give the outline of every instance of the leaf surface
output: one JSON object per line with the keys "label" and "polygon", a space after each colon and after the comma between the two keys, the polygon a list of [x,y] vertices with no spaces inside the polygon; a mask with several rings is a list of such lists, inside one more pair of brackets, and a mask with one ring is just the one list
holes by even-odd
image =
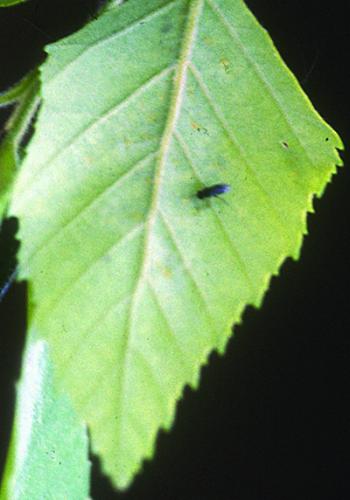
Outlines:
{"label": "leaf surface", "polygon": [[0,8],[3,7],[7,7],[15,5],[26,1],[28,0],[0,0]]}
{"label": "leaf surface", "polygon": [[89,492],[89,475],[90,465],[87,458],[88,450],[88,442],[86,430],[78,421],[66,396],[59,395],[53,387],[52,376],[52,367],[49,360],[47,347],[43,341],[36,341],[28,347],[24,360],[22,377],[18,385],[15,424],[5,472],[0,490],[0,500],[23,500],[34,499],[57,500],[86,500]]}
{"label": "leaf surface", "polygon": [[[48,58],[41,73],[43,102],[37,127],[15,187],[10,213],[20,218],[21,277],[30,281],[30,336],[44,338],[50,346],[59,383],[68,391],[76,410],[90,427],[93,450],[101,455],[103,467],[120,489],[128,485],[145,457],[151,457],[158,428],[171,428],[176,404],[185,384],[197,387],[200,369],[213,349],[223,352],[233,324],[238,323],[247,304],[259,306],[270,279],[287,257],[298,258],[313,195],[320,196],[340,160],[335,149],[342,144],[335,132],[319,117],[279,57],[268,36],[240,0],[133,0],[109,9],[100,18],[76,34],[48,47]],[[226,204],[217,199],[199,200],[195,194],[200,188],[222,182],[230,184],[233,190],[225,196]]]}

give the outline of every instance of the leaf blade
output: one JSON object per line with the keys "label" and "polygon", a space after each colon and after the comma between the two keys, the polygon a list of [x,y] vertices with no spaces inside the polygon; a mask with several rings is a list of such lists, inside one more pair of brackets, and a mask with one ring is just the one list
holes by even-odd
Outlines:
{"label": "leaf blade", "polygon": [[2,500],[12,499],[19,500],[30,498],[47,498],[84,500],[88,497],[89,487],[89,473],[90,465],[87,459],[88,449],[88,442],[86,431],[77,421],[67,397],[57,394],[52,385],[52,367],[49,360],[47,347],[41,340],[28,346],[24,359],[22,375],[18,386],[15,422],[5,472],[2,483],[0,496]]}
{"label": "leaf blade", "polygon": [[9,7],[26,1],[28,0],[0,0],[0,8],[3,7]]}

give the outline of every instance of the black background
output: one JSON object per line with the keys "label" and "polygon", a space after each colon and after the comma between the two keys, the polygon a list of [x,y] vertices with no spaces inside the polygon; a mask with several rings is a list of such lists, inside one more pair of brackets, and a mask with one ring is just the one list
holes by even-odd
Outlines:
{"label": "black background", "polygon": [[[349,243],[348,239],[349,173],[347,168],[341,168],[321,200],[315,200],[316,213],[308,217],[309,236],[305,237],[300,262],[286,261],[278,278],[274,278],[260,311],[247,308],[242,325],[236,328],[224,358],[213,354],[208,367],[204,367],[200,389],[196,393],[187,388],[179,405],[175,425],[170,433],[160,433],[155,459],[147,463],[127,493],[116,493],[100,472],[98,461],[94,456],[92,496],[95,500],[123,499],[127,500],[162,499],[274,500],[309,499],[349,500],[350,496],[349,467],[349,377],[350,373],[349,300]],[[320,2],[315,0],[250,0],[246,2],[270,34],[286,62],[298,78],[320,114],[339,132],[345,144],[349,143],[349,106],[348,51],[350,31],[345,1]],[[0,10],[0,91],[15,82],[43,58],[41,46],[79,28],[94,12],[96,2],[65,0],[30,1],[26,5]],[[25,286],[15,285],[0,308],[0,458],[4,459],[12,415],[14,380],[19,369],[25,324]],[[10,238],[13,225],[7,223],[0,259],[3,275],[12,266],[14,245]]]}

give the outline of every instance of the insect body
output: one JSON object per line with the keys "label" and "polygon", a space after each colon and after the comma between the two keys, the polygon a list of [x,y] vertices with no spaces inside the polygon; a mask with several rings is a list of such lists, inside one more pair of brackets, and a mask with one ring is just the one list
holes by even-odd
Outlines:
{"label": "insect body", "polygon": [[230,185],[226,184],[217,184],[207,187],[206,187],[198,191],[196,195],[199,199],[203,199],[213,197],[218,197],[218,196],[227,192],[230,190]]}

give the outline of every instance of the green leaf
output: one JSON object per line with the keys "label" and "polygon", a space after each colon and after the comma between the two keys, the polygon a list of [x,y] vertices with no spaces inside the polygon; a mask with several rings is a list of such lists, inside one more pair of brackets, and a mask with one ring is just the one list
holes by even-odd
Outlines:
{"label": "green leaf", "polygon": [[0,219],[2,217],[16,173],[20,163],[21,156],[24,152],[20,150],[21,142],[26,133],[39,104],[39,83],[37,70],[33,70],[19,82],[5,92],[0,93],[0,107],[15,105],[14,111],[5,126],[5,136],[0,145]]}
{"label": "green leaf", "polygon": [[15,5],[26,1],[28,0],[0,0],[0,7],[7,7]]}
{"label": "green leaf", "polygon": [[[240,0],[149,0],[130,0],[119,7],[112,8],[80,32],[47,48],[48,58],[42,69],[43,104],[34,136],[14,190],[11,213],[20,218],[21,254],[21,277],[30,281],[30,335],[45,339],[51,347],[58,383],[69,393],[76,410],[90,427],[93,450],[101,455],[103,466],[119,489],[127,487],[143,459],[152,455],[158,428],[171,428],[176,405],[185,384],[197,387],[201,368],[214,348],[222,354],[232,329],[248,304],[259,307],[270,280],[287,256],[298,258],[313,195],[320,196],[340,160],[335,148],[343,146],[336,133],[319,117],[276,52],[268,36]],[[223,181],[233,187],[223,201],[196,199],[197,189]]]}
{"label": "green leaf", "polygon": [[32,343],[28,348],[24,359],[23,372],[17,391],[17,406],[12,439],[0,495],[1,500],[51,499],[56,500],[84,500],[88,497],[89,487],[89,473],[90,465],[87,458],[88,450],[88,442],[86,430],[79,424],[67,397],[56,393],[52,384],[52,367],[49,360],[47,346],[40,340]]}

